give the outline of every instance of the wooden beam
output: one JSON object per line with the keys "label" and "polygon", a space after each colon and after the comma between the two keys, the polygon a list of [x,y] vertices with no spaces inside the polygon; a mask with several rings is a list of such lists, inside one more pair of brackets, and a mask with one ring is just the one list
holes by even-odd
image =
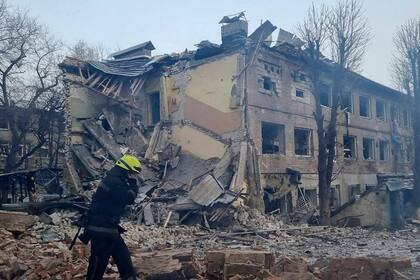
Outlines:
{"label": "wooden beam", "polygon": [[102,76],[97,76],[93,81],[89,83],[90,82],[85,83],[90,87],[94,87],[102,78]]}

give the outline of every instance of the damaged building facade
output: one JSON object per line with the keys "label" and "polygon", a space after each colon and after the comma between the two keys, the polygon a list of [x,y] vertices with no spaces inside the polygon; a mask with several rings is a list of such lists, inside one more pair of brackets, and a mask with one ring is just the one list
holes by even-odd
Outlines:
{"label": "damaged building facade", "polygon": [[[218,202],[243,203],[268,212],[291,213],[308,213],[315,210],[317,203],[317,148],[316,125],[313,115],[315,106],[309,78],[300,55],[301,43],[293,34],[280,29],[275,44],[271,38],[276,28],[268,20],[248,36],[248,23],[242,13],[234,17],[225,17],[220,21],[222,42],[219,46],[206,40],[199,43],[196,50],[177,54],[152,56],[153,45],[150,41],[112,54],[111,59],[104,61],[83,61],[67,57],[60,66],[65,73],[65,84],[67,96],[67,136],[66,180],[76,190],[96,180],[125,152],[134,153],[143,158],[146,168],[142,172],[143,180],[152,187],[154,183],[167,190],[182,189],[190,193],[183,201],[177,200],[173,209],[192,209],[197,206],[207,206]],[[349,73],[350,82],[339,113],[336,166],[331,198],[332,208],[337,209],[367,191],[380,186],[377,174],[410,174],[412,166],[411,114],[412,104],[410,97],[354,73]],[[324,113],[328,117],[331,104],[332,82],[327,73],[324,78],[325,92],[321,101]]]}
{"label": "damaged building facade", "polygon": [[[27,131],[24,136],[17,154],[18,159],[30,151],[33,147],[38,145],[40,141],[37,137],[37,133],[43,136],[45,140],[42,146],[36,150],[33,154],[26,158],[22,165],[17,169],[21,170],[36,169],[40,168],[61,166],[62,160],[62,147],[64,126],[62,125],[63,121],[63,117],[58,113],[53,113],[40,110],[32,112],[24,108],[15,107],[11,109],[11,114],[17,119],[18,129]],[[6,160],[11,148],[12,134],[7,116],[10,112],[5,108],[0,106],[0,171],[5,169],[6,164]],[[43,122],[43,127],[40,128],[40,122]],[[28,114],[33,117],[28,118]],[[43,118],[39,117],[43,114]]]}

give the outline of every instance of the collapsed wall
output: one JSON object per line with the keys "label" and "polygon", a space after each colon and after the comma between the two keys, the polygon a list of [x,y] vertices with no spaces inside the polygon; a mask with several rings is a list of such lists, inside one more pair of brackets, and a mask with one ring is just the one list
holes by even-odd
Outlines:
{"label": "collapsed wall", "polygon": [[[171,202],[165,217],[169,221],[173,212],[184,214],[198,210],[211,212],[210,223],[221,219],[231,204],[249,204],[255,207],[262,207],[262,193],[246,186],[256,183],[259,174],[255,150],[247,140],[243,122],[242,94],[244,90],[242,72],[244,57],[240,52],[231,50],[207,57],[205,49],[215,47],[206,45],[197,52],[187,52],[179,55],[150,57],[142,56],[99,62],[82,61],[68,57],[60,66],[64,72],[67,94],[67,166],[66,183],[73,186],[73,191],[78,192],[96,187],[99,181],[118,158],[127,152],[140,157],[144,167],[140,176],[146,189],[144,193],[157,189],[155,200]],[[145,204],[148,199],[141,197],[136,202]],[[147,208],[140,212],[154,212]]]}

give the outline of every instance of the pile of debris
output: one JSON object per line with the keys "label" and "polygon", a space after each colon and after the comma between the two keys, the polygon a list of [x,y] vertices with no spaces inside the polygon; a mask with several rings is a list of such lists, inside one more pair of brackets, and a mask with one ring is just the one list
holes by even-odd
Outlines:
{"label": "pile of debris", "polygon": [[75,159],[74,163],[77,180],[84,189],[77,191],[84,193],[88,198],[94,192],[100,181],[116,160],[126,153],[133,154],[140,158],[143,164],[141,173],[139,177],[140,191],[130,215],[133,221],[150,225],[156,224],[165,226],[175,223],[199,223],[209,228],[229,224],[231,215],[225,215],[232,210],[231,206],[234,202],[245,198],[241,191],[235,192],[229,189],[233,176],[235,152],[228,145],[222,158],[211,158],[204,160],[190,153],[181,151],[181,146],[171,141],[172,135],[172,127],[170,123],[159,122],[152,129],[144,127],[136,117],[135,111],[121,105],[114,104],[103,109],[101,114],[95,118],[82,121],[85,130],[79,143],[71,146]]}
{"label": "pile of debris", "polygon": [[[124,238],[132,254],[137,271],[146,279],[235,279],[345,279],[349,275],[358,275],[360,279],[371,279],[379,275],[416,275],[420,268],[418,228],[413,225],[408,229],[394,232],[380,231],[358,228],[341,228],[314,226],[296,226],[284,225],[271,217],[265,216],[251,209],[242,206],[236,214],[233,226],[229,229],[208,229],[202,226],[169,225],[165,228],[160,226],[137,224],[127,219],[123,221],[122,226],[127,229]],[[17,212],[0,211],[0,263],[1,279],[83,279],[86,272],[89,253],[89,247],[77,242],[72,251],[67,250],[77,228],[72,223],[78,219],[79,213],[75,211],[51,211],[36,216]],[[107,279],[118,279],[117,266],[110,264],[107,270]]]}

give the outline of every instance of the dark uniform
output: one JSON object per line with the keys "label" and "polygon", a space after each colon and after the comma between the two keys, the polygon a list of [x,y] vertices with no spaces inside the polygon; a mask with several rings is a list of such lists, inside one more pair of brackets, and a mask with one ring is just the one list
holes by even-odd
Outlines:
{"label": "dark uniform", "polygon": [[128,171],[116,166],[109,171],[94,195],[92,201],[85,233],[91,239],[91,255],[89,259],[89,264],[87,276],[87,280],[102,279],[111,255],[117,266],[122,279],[135,279],[135,273],[128,248],[120,235],[125,230],[119,226],[120,219],[124,211],[126,205],[133,204],[138,192],[138,187],[135,180],[128,178]]}

